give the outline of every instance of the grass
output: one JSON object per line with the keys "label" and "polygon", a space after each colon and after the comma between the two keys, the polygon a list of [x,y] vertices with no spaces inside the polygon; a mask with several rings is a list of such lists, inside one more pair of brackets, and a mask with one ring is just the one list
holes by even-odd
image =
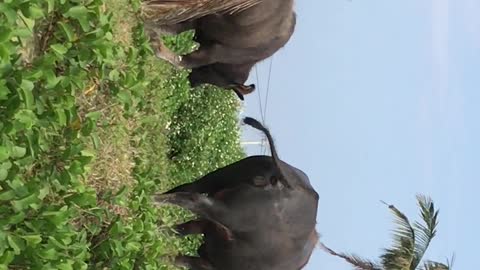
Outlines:
{"label": "grass", "polygon": [[[175,238],[171,232],[171,225],[191,218],[191,214],[174,207],[155,208],[149,195],[192,180],[210,171],[244,157],[240,146],[237,122],[238,101],[231,92],[209,87],[190,90],[186,71],[177,71],[154,57],[137,17],[139,2],[135,0],[23,0],[0,2],[0,269],[171,269],[161,258],[179,253],[194,254],[200,237]],[[168,44],[180,53],[193,49],[192,32],[167,39]]]}

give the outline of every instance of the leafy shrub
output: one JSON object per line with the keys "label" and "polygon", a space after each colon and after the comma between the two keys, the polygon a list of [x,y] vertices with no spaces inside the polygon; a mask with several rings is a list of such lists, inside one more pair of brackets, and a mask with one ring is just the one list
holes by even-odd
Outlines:
{"label": "leafy shrub", "polygon": [[[102,0],[5,0],[0,3],[0,269],[158,269],[163,267],[159,257],[179,251],[193,254],[200,238],[173,239],[169,234],[168,226],[191,217],[187,212],[172,208],[157,209],[151,202],[150,195],[178,183],[189,181],[202,174],[239,158],[243,155],[238,144],[238,130],[236,117],[237,103],[232,94],[221,90],[203,89],[192,92],[186,79],[186,72],[173,71],[153,57],[141,24],[134,20],[126,25],[131,37],[119,40],[115,29],[124,29],[125,25],[115,24],[125,11],[108,7],[113,4],[129,10],[131,16],[138,12],[139,0],[117,0],[107,4]],[[113,130],[105,111],[108,106],[118,107],[124,120],[136,122],[135,128],[124,127],[128,146],[135,149],[133,156],[134,166],[130,173],[134,180],[133,186],[110,190],[105,186],[100,190],[89,184],[88,178],[96,168],[105,133]],[[180,52],[186,53],[193,48],[191,32],[167,40],[168,44]],[[87,106],[83,104],[86,96],[108,100],[104,106]],[[172,154],[172,161],[166,158],[168,152]]]}

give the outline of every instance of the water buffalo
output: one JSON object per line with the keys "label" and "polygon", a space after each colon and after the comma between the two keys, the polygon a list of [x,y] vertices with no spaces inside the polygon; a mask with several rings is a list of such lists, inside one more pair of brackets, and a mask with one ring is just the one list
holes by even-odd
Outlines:
{"label": "water buffalo", "polygon": [[[294,31],[296,20],[296,16],[293,10],[293,0],[196,0],[192,1],[178,0],[152,0],[143,2],[143,10],[146,21],[146,28],[151,36],[157,56],[181,68],[191,68],[193,73],[202,68],[211,69],[209,73],[201,71],[203,80],[193,79],[199,76],[192,75],[190,78],[192,83],[209,83],[225,88],[233,88],[241,99],[242,97],[255,89],[248,86],[243,86],[252,67],[258,62],[271,56],[287,43]],[[200,45],[199,49],[189,54],[182,56],[176,55],[163,44],[160,37],[165,34],[176,34],[191,29],[195,29],[195,39]]]}
{"label": "water buffalo", "polygon": [[264,132],[270,144],[272,156],[251,156],[212,172],[192,183],[181,185],[165,193],[155,195],[155,201],[160,204],[168,203],[178,205],[190,210],[198,215],[198,219],[177,226],[177,231],[183,235],[204,233],[204,242],[198,251],[199,257],[177,256],[174,263],[195,270],[271,270],[299,270],[307,263],[319,237],[315,229],[318,200],[318,195],[311,185],[306,174],[300,170],[280,160],[278,156],[269,131],[256,120],[246,117],[243,122]]}

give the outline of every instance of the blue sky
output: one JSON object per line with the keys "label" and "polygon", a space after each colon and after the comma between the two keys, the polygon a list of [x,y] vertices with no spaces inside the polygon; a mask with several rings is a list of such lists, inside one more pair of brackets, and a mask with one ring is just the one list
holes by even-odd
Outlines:
{"label": "blue sky", "polygon": [[[455,269],[473,269],[479,235],[480,219],[477,213],[480,169],[480,90],[480,0],[408,0],[396,1],[374,0],[297,0],[297,27],[293,37],[287,45],[273,57],[266,123],[274,135],[280,156],[286,161],[306,171],[320,196],[317,228],[323,241],[338,251],[352,252],[368,258],[376,258],[382,248],[390,244],[390,231],[393,227],[392,216],[380,200],[392,203],[412,218],[419,218],[414,195],[421,193],[431,196],[440,210],[438,233],[425,258],[442,261],[456,253]],[[317,249],[305,269],[309,270],[328,269],[342,270],[351,269],[348,264]],[[258,92],[246,97],[244,114],[260,118]],[[260,93],[265,96],[270,59],[258,64]],[[245,129],[244,140],[258,140],[258,133]],[[259,154],[259,147],[250,146],[247,153]],[[250,75],[250,82],[257,83],[255,71]]]}

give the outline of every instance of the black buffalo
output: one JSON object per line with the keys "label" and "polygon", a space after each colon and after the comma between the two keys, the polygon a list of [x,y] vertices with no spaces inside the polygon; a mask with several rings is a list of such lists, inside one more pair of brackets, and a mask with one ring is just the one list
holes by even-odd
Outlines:
{"label": "black buffalo", "polygon": [[[207,83],[234,90],[240,98],[254,90],[254,86],[243,86],[252,67],[258,62],[271,56],[286,44],[294,32],[296,21],[296,16],[293,10],[293,0],[196,0],[192,1],[178,0],[152,0],[144,3],[144,9],[148,14],[146,22],[147,29],[152,38],[157,56],[179,67],[192,69],[190,80],[193,85]],[[195,39],[200,45],[199,49],[189,54],[182,56],[176,55],[164,45],[159,37],[165,34],[177,34],[190,29],[195,29]],[[169,14],[177,12],[173,19]]]}
{"label": "black buffalo", "polygon": [[163,194],[155,195],[155,201],[161,204],[166,203],[175,204],[190,210],[198,215],[198,219],[177,226],[177,231],[183,235],[204,233],[204,244],[198,249],[199,257],[177,256],[174,263],[196,270],[271,270],[299,270],[306,264],[318,240],[318,236],[315,229],[318,200],[318,195],[312,187],[306,174],[300,170],[282,161],[278,158],[270,132],[257,121],[251,118],[245,118],[244,122],[264,132],[270,144],[272,156],[251,156],[208,174],[195,182],[179,186]]}

